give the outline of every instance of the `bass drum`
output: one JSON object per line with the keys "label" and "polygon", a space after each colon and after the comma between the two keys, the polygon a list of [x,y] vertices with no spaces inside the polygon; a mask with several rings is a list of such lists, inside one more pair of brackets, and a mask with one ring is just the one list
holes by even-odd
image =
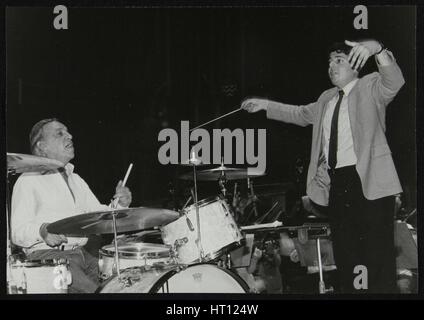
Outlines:
{"label": "bass drum", "polygon": [[107,281],[98,291],[98,293],[245,293],[249,292],[249,286],[237,275],[228,270],[224,269],[212,264],[203,263],[189,266],[186,268],[177,267],[147,270],[143,267],[136,267],[125,269],[121,274],[121,279],[115,276]]}

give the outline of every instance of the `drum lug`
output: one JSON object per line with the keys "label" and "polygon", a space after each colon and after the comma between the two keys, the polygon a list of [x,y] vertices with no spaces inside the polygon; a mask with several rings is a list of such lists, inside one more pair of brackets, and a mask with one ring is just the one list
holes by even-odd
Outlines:
{"label": "drum lug", "polygon": [[185,238],[176,239],[174,243],[174,250],[177,251],[177,249],[188,242],[188,238],[187,237],[183,237]]}

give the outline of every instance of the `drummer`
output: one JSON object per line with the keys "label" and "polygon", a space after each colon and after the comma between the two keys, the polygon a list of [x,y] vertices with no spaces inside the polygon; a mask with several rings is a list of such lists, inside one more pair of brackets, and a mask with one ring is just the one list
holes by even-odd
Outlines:
{"label": "drummer", "polygon": [[[72,276],[72,283],[69,288],[69,293],[92,293],[98,288],[98,259],[87,252],[84,247],[87,242],[87,238],[71,238],[64,235],[52,234],[47,231],[48,224],[68,217],[93,211],[106,210],[108,207],[100,203],[87,184],[78,174],[74,173],[74,167],[70,162],[74,157],[74,148],[72,137],[66,126],[56,118],[40,120],[33,127],[29,135],[31,154],[57,160],[64,164],[64,170],[56,170],[40,173],[23,173],[17,180],[14,186],[12,197],[11,226],[12,242],[23,249],[28,260],[41,260],[65,258],[69,261],[69,265]],[[132,199],[130,190],[122,185],[121,180],[116,187],[114,198],[119,198],[118,207],[129,207]]]}

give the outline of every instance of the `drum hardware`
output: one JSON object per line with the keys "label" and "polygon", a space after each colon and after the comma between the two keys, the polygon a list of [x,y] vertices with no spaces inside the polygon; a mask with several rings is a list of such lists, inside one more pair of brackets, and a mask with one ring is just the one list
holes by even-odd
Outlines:
{"label": "drum hardware", "polygon": [[186,215],[192,222],[196,217],[196,207],[193,205],[185,209],[185,216],[162,227],[162,238],[165,244],[174,245],[176,240],[182,239],[186,237],[189,241],[175,248],[178,252],[178,258],[181,263],[188,263],[201,262],[213,260],[224,252],[227,247],[238,244],[242,238],[241,233],[236,224],[234,218],[226,201],[221,197],[214,197],[198,201],[198,207],[202,233],[202,245],[204,252],[203,260],[200,260],[196,248],[196,232],[187,232]]}
{"label": "drum hardware", "polygon": [[[270,209],[261,217],[257,220],[256,219],[255,224],[259,224],[263,221],[264,221],[267,216],[274,210],[279,203],[279,201],[276,201]],[[279,214],[277,218],[274,220],[277,220],[280,214]]]}
{"label": "drum hardware", "polygon": [[122,271],[121,280],[115,276],[101,286],[96,293],[245,293],[249,292],[249,287],[239,276],[228,270],[209,263],[200,263],[191,265],[180,265],[149,270],[141,267],[128,268]]}
{"label": "drum hardware", "polygon": [[328,289],[326,289],[326,286],[323,277],[323,269],[321,255],[320,239],[318,236],[316,240],[317,250],[318,263],[319,273],[319,292],[320,294],[324,294],[329,292],[333,292],[334,291],[333,287],[331,287]]}
{"label": "drum hardware", "polygon": [[232,267],[231,259],[231,255],[229,252],[227,255],[227,268],[230,270]]}
{"label": "drum hardware", "polygon": [[[199,252],[199,257],[202,262],[204,258],[204,253],[203,251],[201,235],[200,222],[199,210],[198,203],[197,182],[196,171],[196,166],[202,163],[201,162],[200,160],[196,158],[195,153],[193,150],[192,153],[191,157],[189,161],[192,165],[193,169],[194,193],[194,197],[193,199],[196,212],[197,230],[197,237],[196,242]],[[186,214],[187,221],[186,219],[188,225],[192,227],[191,222],[190,223],[189,225],[188,220],[189,221]]]}
{"label": "drum hardware", "polygon": [[177,251],[178,247],[179,247],[187,243],[188,242],[188,238],[186,237],[183,238],[175,240],[174,245],[175,250]]}
{"label": "drum hardware", "polygon": [[243,224],[247,223],[250,219],[253,213],[256,219],[258,217],[258,213],[257,206],[258,198],[254,190],[253,185],[253,181],[248,177],[247,176],[248,196],[248,204],[253,204],[252,208],[243,220],[242,224]]}
{"label": "drum hardware", "polygon": [[186,218],[186,220],[189,230],[193,232],[195,230],[190,220],[187,215],[188,214],[185,214]]}
{"label": "drum hardware", "polygon": [[20,258],[10,257],[11,261],[11,268],[9,293],[16,294],[39,293],[67,293],[68,287],[72,282],[72,276],[68,269],[69,265],[68,261],[64,259],[32,260],[21,260]]}
{"label": "drum hardware", "polygon": [[252,197],[253,201],[253,210],[255,214],[255,217],[258,217],[257,205],[256,204],[257,198],[254,191],[253,185],[253,181],[248,177],[247,178],[248,188],[250,192],[250,196]]}
{"label": "drum hardware", "polygon": [[[196,175],[197,180],[202,181],[206,181],[219,182],[219,179],[225,178],[225,182],[232,180],[243,180],[247,178],[247,177],[254,178],[266,175],[264,172],[252,172],[245,168],[239,168],[227,167],[222,164],[220,166],[213,169],[208,169],[202,170],[197,172],[197,177]],[[193,174],[189,172],[183,174],[179,176],[179,179],[186,180],[193,180]]]}
{"label": "drum hardware", "polygon": [[[142,267],[148,270],[161,267],[162,266],[172,266],[176,265],[177,261],[174,254],[175,252],[172,247],[161,244],[148,243],[133,241],[130,241],[119,244],[118,250],[121,272],[127,268],[136,267]],[[99,250],[99,278],[105,280],[116,274],[115,253],[115,245],[106,245]]]}
{"label": "drum hardware", "polygon": [[[113,211],[112,214],[113,232],[114,236],[115,254],[115,268],[118,275],[119,278],[120,276],[120,271],[119,258],[118,249],[117,236],[116,219],[116,215]],[[122,187],[124,187],[126,183],[130,173],[133,166],[132,162],[128,168],[122,184]],[[119,201],[119,197],[118,197],[111,201],[111,207],[116,210]]]}

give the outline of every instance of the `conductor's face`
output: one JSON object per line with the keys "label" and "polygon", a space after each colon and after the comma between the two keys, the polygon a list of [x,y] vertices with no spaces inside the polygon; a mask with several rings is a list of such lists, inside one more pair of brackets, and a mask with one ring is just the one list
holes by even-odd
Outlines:
{"label": "conductor's face", "polygon": [[60,161],[64,164],[66,164],[74,158],[74,148],[72,140],[72,135],[68,131],[66,127],[61,123],[57,121],[54,121],[47,124],[43,127],[43,137],[41,141],[39,141],[39,146],[42,151],[47,158],[54,159]]}
{"label": "conductor's face", "polygon": [[344,53],[340,52],[331,52],[329,59],[329,67],[328,71],[331,82],[336,86],[341,89],[346,85],[353,80],[358,77],[358,72],[352,69],[348,60],[348,56]]}

